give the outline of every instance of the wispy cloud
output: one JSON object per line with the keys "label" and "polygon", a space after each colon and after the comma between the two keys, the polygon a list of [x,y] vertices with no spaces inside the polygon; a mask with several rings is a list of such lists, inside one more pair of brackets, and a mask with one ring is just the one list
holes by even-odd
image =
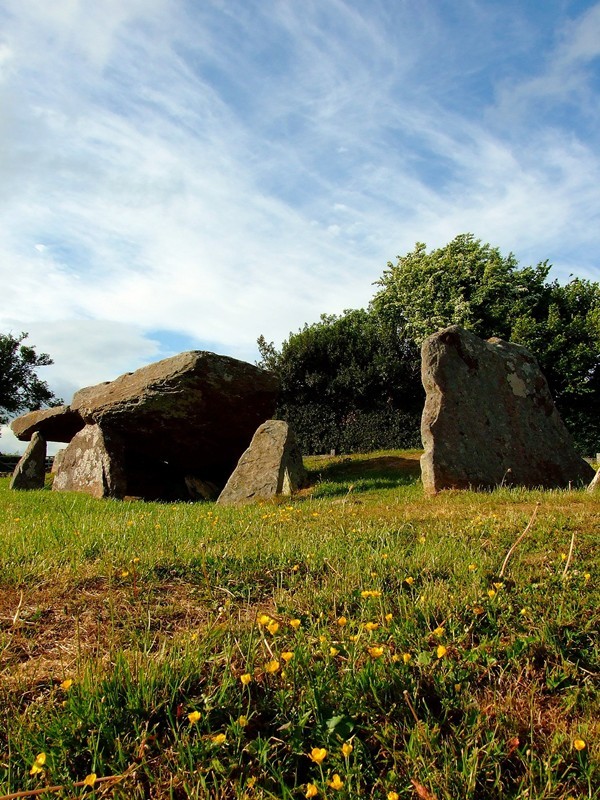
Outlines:
{"label": "wispy cloud", "polygon": [[0,233],[0,330],[30,330],[32,340],[55,357],[52,383],[65,388],[105,379],[164,354],[171,332],[183,341],[252,359],[257,335],[278,341],[321,314],[367,304],[386,262],[421,240],[434,247],[467,230],[530,263],[549,258],[565,280],[570,272],[597,279],[600,194],[597,115],[600,3],[589,3],[578,16],[564,16],[563,3],[551,2],[538,11],[521,3],[447,2],[328,0],[215,0],[199,4],[188,0],[54,0],[6,0],[0,9],[0,208],[4,224]]}

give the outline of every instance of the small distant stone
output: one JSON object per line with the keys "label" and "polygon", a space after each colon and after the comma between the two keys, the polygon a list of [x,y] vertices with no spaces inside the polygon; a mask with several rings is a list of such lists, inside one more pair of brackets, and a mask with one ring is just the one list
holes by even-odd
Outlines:
{"label": "small distant stone", "polygon": [[243,454],[217,501],[221,505],[233,505],[269,499],[282,495],[290,495],[307,484],[307,476],[303,464],[301,454],[292,431],[286,422],[279,420],[268,420],[257,429],[248,448]]}
{"label": "small distant stone", "polygon": [[594,492],[600,492],[600,468],[596,473],[589,485],[587,491],[591,493]]}
{"label": "small distant stone", "polygon": [[35,490],[44,488],[45,476],[46,454],[46,441],[39,432],[33,432],[30,443],[22,457],[16,466],[9,485],[10,489],[19,490]]}

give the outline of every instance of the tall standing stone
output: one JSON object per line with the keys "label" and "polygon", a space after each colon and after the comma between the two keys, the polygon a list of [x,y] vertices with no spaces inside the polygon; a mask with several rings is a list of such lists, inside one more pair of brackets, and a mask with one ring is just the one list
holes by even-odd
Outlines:
{"label": "tall standing stone", "polygon": [[45,480],[46,448],[46,441],[39,432],[35,432],[32,436],[30,443],[23,455],[16,466],[9,485],[11,489],[20,490],[30,490],[43,489]]}
{"label": "tall standing stone", "polygon": [[422,379],[426,394],[421,431],[425,451],[420,462],[425,492],[434,493],[444,489],[492,488],[504,485],[551,488],[588,483],[595,475],[589,464],[575,452],[572,440],[555,407],[546,381],[533,355],[524,347],[495,338],[485,341],[457,326],[451,326],[429,337],[422,345]]}
{"label": "tall standing stone", "polygon": [[217,501],[220,505],[232,505],[270,499],[280,495],[289,495],[306,484],[307,477],[303,464],[301,454],[292,431],[286,422],[278,420],[267,420],[256,431],[248,448],[243,454]]}

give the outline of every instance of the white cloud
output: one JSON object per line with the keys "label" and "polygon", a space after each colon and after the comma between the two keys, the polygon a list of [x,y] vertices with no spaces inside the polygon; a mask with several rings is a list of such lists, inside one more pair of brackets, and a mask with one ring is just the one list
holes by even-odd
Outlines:
{"label": "white cloud", "polygon": [[[468,230],[528,263],[550,258],[565,279],[571,271],[594,278],[599,241],[600,169],[596,134],[529,114],[567,100],[583,114],[594,83],[588,75],[597,54],[598,3],[576,20],[555,19],[555,51],[525,64],[517,79],[510,63],[511,47],[522,61],[534,22],[512,7],[505,11],[476,2],[457,9],[454,23],[435,3],[355,3],[347,1],[186,3],[182,0],[56,0],[7,1],[0,10],[3,38],[0,47],[0,202],[3,224],[0,234],[0,330],[29,330],[31,341],[56,359],[49,376],[60,392],[115,376],[165,354],[153,332],[176,331],[203,345],[253,361],[258,334],[279,342],[306,321],[368,303],[385,263],[421,240],[435,247]],[[499,27],[514,38],[498,42]]]}

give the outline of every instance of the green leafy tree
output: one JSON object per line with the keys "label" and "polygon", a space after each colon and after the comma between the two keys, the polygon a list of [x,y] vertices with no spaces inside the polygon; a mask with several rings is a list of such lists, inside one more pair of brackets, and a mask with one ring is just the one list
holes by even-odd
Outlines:
{"label": "green leafy tree", "polygon": [[455,323],[482,337],[498,336],[508,339],[518,318],[528,313],[535,320],[546,315],[552,289],[546,282],[550,267],[547,261],[532,267],[520,268],[513,254],[502,256],[499,250],[474,238],[473,234],[461,234],[444,247],[428,252],[424,243],[417,243],[413,251],[399,258],[396,264],[389,263],[378,284],[381,288],[370,303],[374,311],[398,326],[418,344],[434,331]]}
{"label": "green leafy tree", "polygon": [[262,337],[257,340],[263,366],[277,373],[282,383],[278,414],[292,424],[305,452],[321,452],[334,448],[342,451],[389,446],[417,445],[418,417],[422,409],[423,393],[420,383],[418,351],[413,342],[402,336],[382,318],[365,310],[348,310],[339,316],[323,315],[319,321],[288,337],[279,351]]}
{"label": "green leafy tree", "polygon": [[36,353],[35,348],[23,344],[28,334],[22,333],[17,337],[7,334],[0,334],[0,424],[6,424],[10,418],[28,410],[36,410],[46,406],[54,406],[63,402],[55,396],[46,383],[37,377],[36,370],[40,367],[54,363],[46,353]]}

